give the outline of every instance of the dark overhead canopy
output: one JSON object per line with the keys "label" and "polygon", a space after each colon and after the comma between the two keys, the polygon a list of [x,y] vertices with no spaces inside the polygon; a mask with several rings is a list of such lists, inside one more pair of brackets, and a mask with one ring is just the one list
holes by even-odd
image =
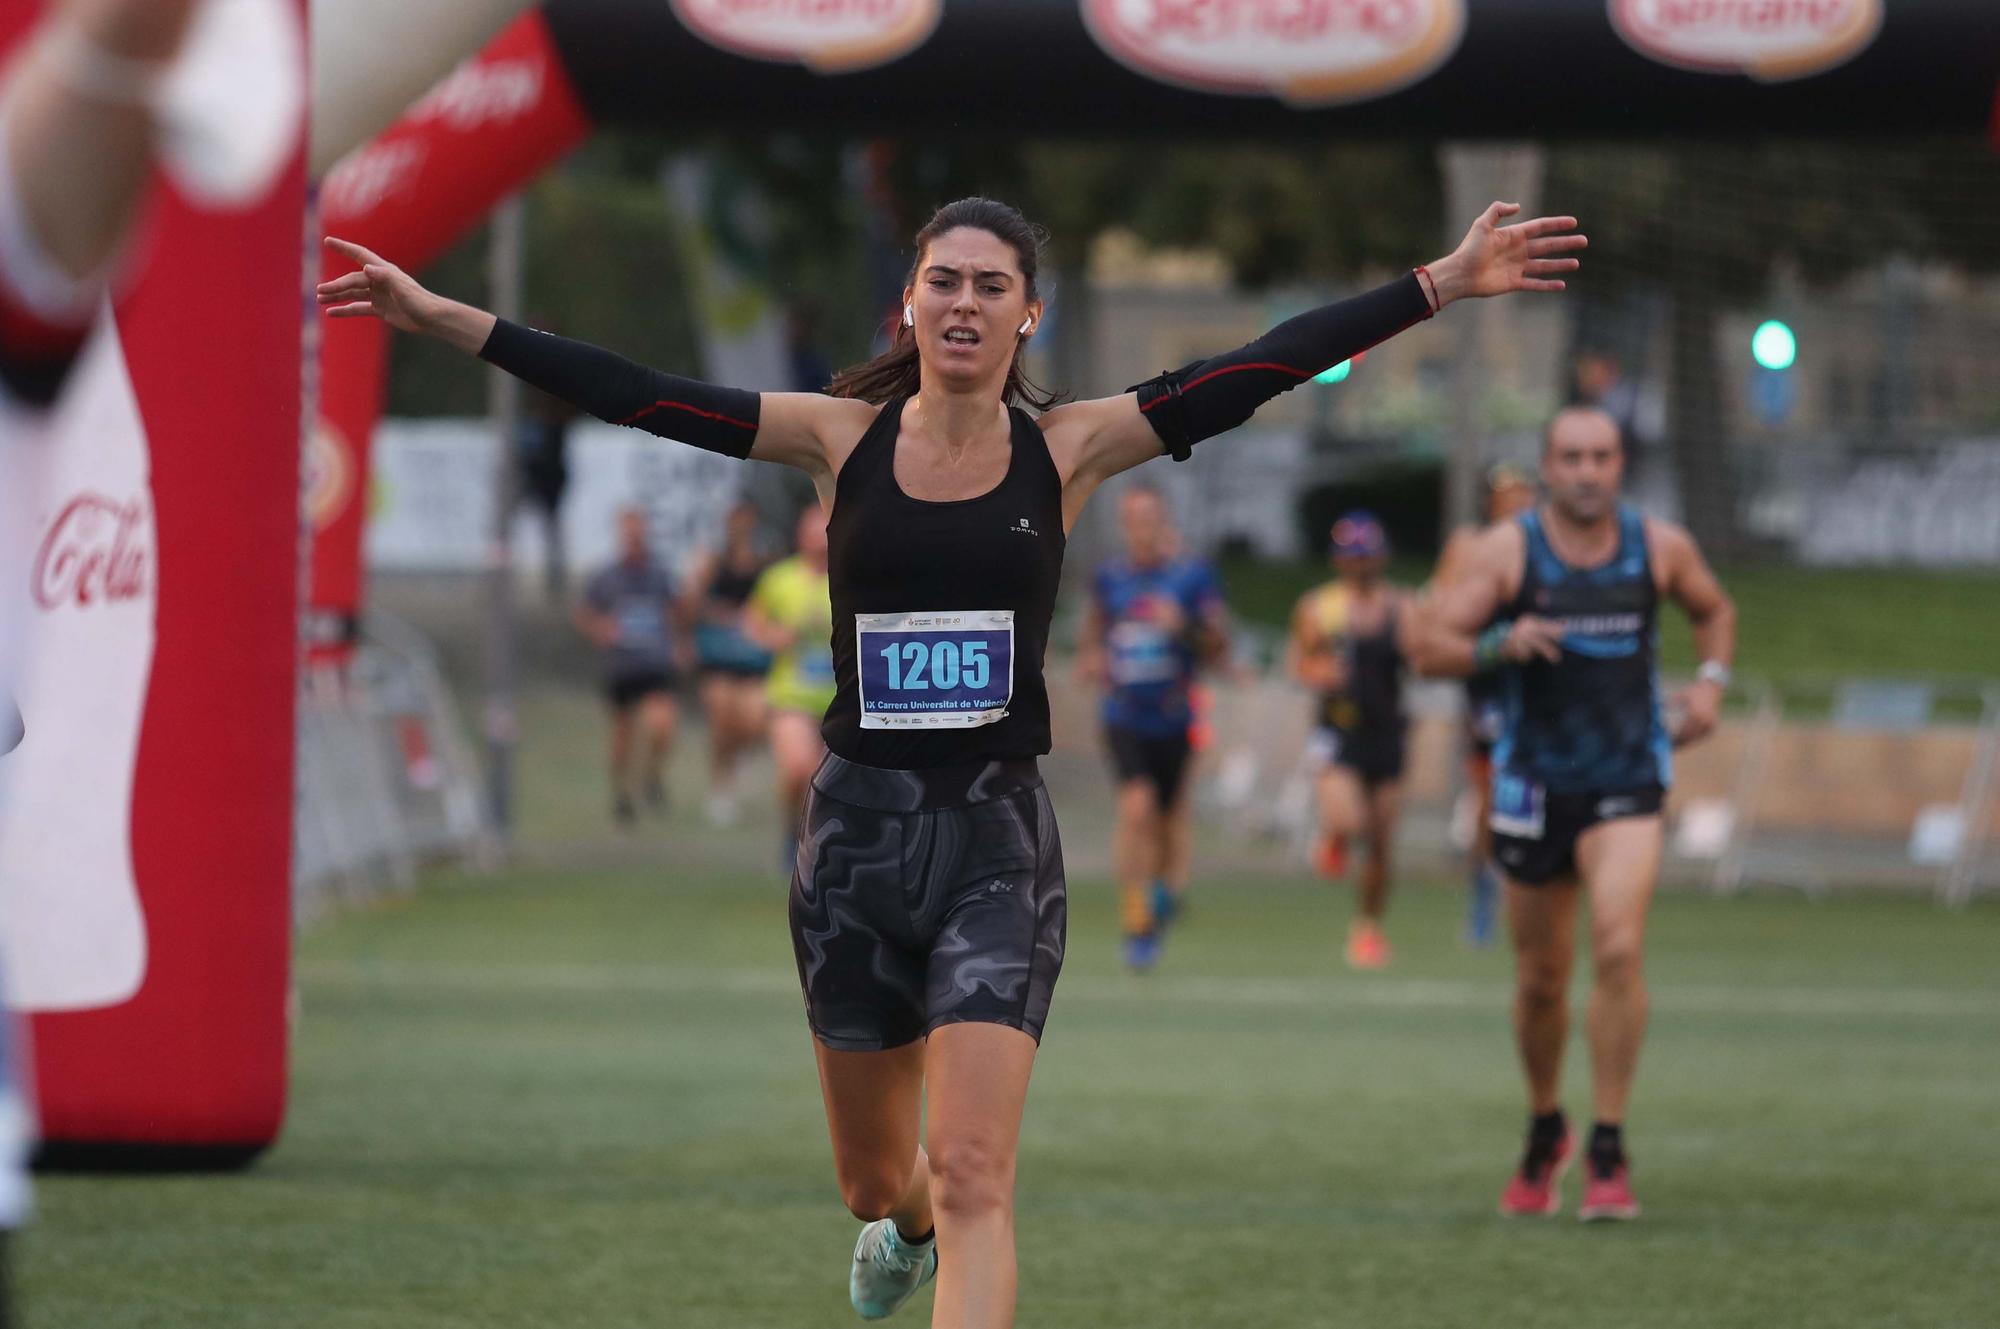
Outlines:
{"label": "dark overhead canopy", "polygon": [[[1113,58],[1087,25],[1082,10],[1198,22],[1264,23],[1266,40],[1286,14],[1357,12],[1360,0],[844,0],[853,11],[916,13],[925,27],[939,7],[935,29],[912,50],[871,67],[825,75],[796,64],[732,54],[684,26],[680,13],[825,13],[841,0],[551,0],[545,12],[578,89],[598,121],[672,128],[823,129],[865,133],[1289,135],[1408,134],[1457,138],[1699,134],[1860,136],[1984,132],[1993,121],[2000,62],[2000,0],[1368,0],[1374,11],[1429,14],[1463,34],[1431,44],[1437,68],[1399,89],[1335,105],[1292,105],[1268,93],[1197,90]],[[1845,63],[1781,82],[1677,67],[1643,54],[1614,28],[1612,13],[1823,12],[1828,5],[1880,19],[1880,30]]]}

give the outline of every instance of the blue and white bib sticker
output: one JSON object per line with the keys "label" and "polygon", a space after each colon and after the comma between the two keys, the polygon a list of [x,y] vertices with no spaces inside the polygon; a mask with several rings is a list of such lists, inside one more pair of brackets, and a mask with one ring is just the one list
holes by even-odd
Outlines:
{"label": "blue and white bib sticker", "polygon": [[989,610],[856,615],[861,728],[972,728],[994,723],[1006,716],[1013,685],[1014,610]]}
{"label": "blue and white bib sticker", "polygon": [[1176,681],[1181,672],[1181,662],[1172,636],[1157,624],[1137,620],[1125,620],[1114,625],[1107,634],[1108,672],[1111,683],[1121,687],[1136,687]]}
{"label": "blue and white bib sticker", "polygon": [[1495,833],[1530,840],[1541,840],[1545,827],[1545,789],[1541,782],[1501,770],[1493,776],[1492,809],[1489,820],[1490,829]]}

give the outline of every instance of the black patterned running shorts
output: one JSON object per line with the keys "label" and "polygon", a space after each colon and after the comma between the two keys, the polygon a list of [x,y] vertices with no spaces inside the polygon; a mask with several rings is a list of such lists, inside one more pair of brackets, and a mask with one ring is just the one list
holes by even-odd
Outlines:
{"label": "black patterned running shorts", "polygon": [[1058,831],[1049,797],[1033,760],[1008,760],[912,771],[871,768],[829,754],[815,775],[808,796],[790,900],[791,932],[811,1030],[820,1043],[835,1050],[880,1050],[910,1043],[946,1023],[971,1022],[1006,1024],[1039,1040],[1065,950],[1066,889]]}

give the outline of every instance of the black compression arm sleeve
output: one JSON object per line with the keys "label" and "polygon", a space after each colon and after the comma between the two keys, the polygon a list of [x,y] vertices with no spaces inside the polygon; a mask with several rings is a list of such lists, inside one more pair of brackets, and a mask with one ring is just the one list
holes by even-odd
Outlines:
{"label": "black compression arm sleeve", "polygon": [[710,451],[741,458],[748,456],[758,428],[761,400],[758,393],[716,386],[650,369],[600,347],[548,334],[500,318],[480,352],[481,358],[608,423],[631,426]]}
{"label": "black compression arm sleeve", "polygon": [[1417,275],[1413,272],[1364,294],[1295,316],[1239,349],[1190,364],[1127,390],[1138,392],[1140,408],[1170,454],[1184,461],[1195,443],[1241,425],[1265,401],[1430,317],[1433,311]]}

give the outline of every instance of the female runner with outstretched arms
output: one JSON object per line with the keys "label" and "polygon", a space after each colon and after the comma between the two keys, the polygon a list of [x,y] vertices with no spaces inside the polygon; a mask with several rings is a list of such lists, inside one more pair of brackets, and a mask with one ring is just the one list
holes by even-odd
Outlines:
{"label": "female runner with outstretched arms", "polygon": [[1035,762],[1051,745],[1042,660],[1068,532],[1089,496],[1110,476],[1242,424],[1260,403],[1463,298],[1560,289],[1585,242],[1569,216],[1502,225],[1518,206],[1492,204],[1452,254],[1375,290],[1291,319],[1244,347],[1159,376],[1120,396],[1056,405],[1023,377],[1018,359],[1044,317],[1036,282],[1041,234],[1008,205],[970,198],[942,208],[920,233],[895,342],[883,356],[836,377],[829,394],[744,392],[654,371],[597,348],[536,332],[432,293],[376,254],[335,238],[327,243],[360,267],[318,287],[331,317],[380,317],[396,328],[444,339],[609,422],[628,424],[712,451],[795,466],[812,476],[828,514],[837,694],[822,726],[829,753],[812,784],[792,884],[789,913],[842,1197],[864,1226],[850,1272],[850,1296],[865,1319],[885,1317],[935,1274],[934,1327],[1000,1329],[1012,1324],[1016,1287],[1012,1203],[1016,1148],[1026,1089],[1063,951],[1067,907],[1056,822]]}

